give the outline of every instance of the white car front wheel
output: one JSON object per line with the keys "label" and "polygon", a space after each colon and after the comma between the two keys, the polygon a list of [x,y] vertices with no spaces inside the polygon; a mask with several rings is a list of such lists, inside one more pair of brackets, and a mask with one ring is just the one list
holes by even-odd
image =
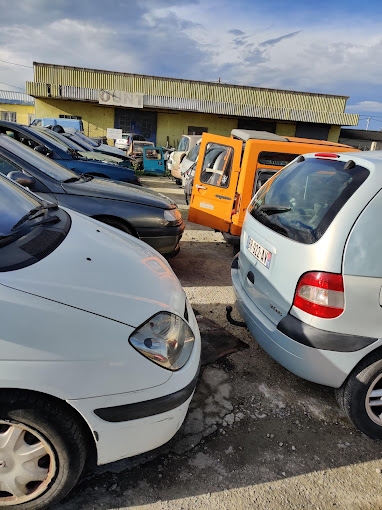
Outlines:
{"label": "white car front wheel", "polygon": [[65,408],[58,405],[52,400],[46,399],[35,393],[1,390],[0,395],[0,508],[15,507],[21,510],[42,510],[55,504],[69,492],[77,481],[82,471],[86,457],[86,440],[81,427],[71,412],[66,412]]}

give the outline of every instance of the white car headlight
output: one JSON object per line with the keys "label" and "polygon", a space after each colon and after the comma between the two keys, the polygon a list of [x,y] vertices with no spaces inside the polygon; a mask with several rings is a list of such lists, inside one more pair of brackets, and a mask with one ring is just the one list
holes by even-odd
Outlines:
{"label": "white car headlight", "polygon": [[130,344],[140,353],[155,363],[163,367],[173,371],[178,370],[184,366],[190,357],[194,344],[195,338],[192,331],[186,322],[180,317],[169,312],[160,312],[152,317],[145,323],[134,331],[129,339]]}
{"label": "white car headlight", "polygon": [[175,209],[166,209],[164,212],[164,217],[166,221],[172,225],[177,225],[182,223],[182,216],[180,212],[177,208],[173,208]]}

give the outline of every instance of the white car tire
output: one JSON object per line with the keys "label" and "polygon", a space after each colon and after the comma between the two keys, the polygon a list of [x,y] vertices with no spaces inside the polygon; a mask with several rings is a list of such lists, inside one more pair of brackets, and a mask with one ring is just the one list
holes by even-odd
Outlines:
{"label": "white car tire", "polygon": [[14,390],[0,390],[0,508],[15,508],[22,510],[41,510],[54,507],[75,485],[83,469],[87,455],[86,438],[80,423],[76,419],[72,411],[37,393]]}

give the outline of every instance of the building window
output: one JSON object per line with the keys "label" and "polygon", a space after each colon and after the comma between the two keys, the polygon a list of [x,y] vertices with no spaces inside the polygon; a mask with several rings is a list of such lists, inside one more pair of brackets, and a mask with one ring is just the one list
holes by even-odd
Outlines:
{"label": "building window", "polygon": [[64,115],[60,114],[59,117],[60,118],[71,119],[75,119],[82,120],[82,117],[80,116],[68,115]]}
{"label": "building window", "polygon": [[119,124],[119,128],[125,133],[132,132],[131,121],[132,121],[131,117],[132,116],[127,114],[125,115],[120,115]]}
{"label": "building window", "polygon": [[16,112],[1,111],[1,119],[2,121],[6,121],[17,122],[17,117]]}
{"label": "building window", "polygon": [[206,127],[188,126],[188,135],[202,135],[204,131],[205,132],[207,133],[208,132],[208,128]]}
{"label": "building window", "polygon": [[151,119],[145,118],[143,118],[141,124],[141,132],[143,136],[147,139],[148,139],[152,136],[151,135],[153,128],[152,124]]}

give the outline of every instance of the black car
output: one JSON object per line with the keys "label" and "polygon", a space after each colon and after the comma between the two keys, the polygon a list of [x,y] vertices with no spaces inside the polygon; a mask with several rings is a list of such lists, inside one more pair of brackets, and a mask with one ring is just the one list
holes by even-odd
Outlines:
{"label": "black car", "polygon": [[88,160],[80,155],[78,151],[65,145],[42,133],[31,127],[7,121],[0,121],[0,133],[3,133],[38,151],[53,160],[80,175],[86,173],[96,177],[108,178],[113,180],[135,184],[139,184],[139,180],[132,169],[113,164],[110,164],[99,161]]}
{"label": "black car", "polygon": [[162,254],[168,257],[176,255],[179,250],[179,243],[185,227],[182,217],[175,203],[168,198],[154,191],[142,187],[104,179],[98,179],[86,174],[80,176],[24,145],[5,135],[0,134],[0,172],[26,187],[41,197],[50,201],[56,202],[61,206],[67,207],[111,225],[148,243]]}

